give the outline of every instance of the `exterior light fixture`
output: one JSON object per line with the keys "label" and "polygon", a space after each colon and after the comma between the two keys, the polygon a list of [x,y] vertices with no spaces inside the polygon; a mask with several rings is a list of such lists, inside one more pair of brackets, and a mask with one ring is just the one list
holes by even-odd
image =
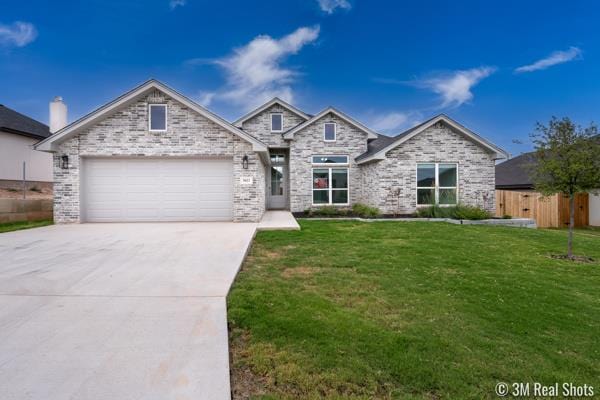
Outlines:
{"label": "exterior light fixture", "polygon": [[61,168],[64,169],[68,169],[69,167],[69,159],[68,155],[62,155],[61,158]]}
{"label": "exterior light fixture", "polygon": [[246,155],[244,155],[242,159],[242,165],[243,169],[248,169],[248,161],[249,163],[248,156]]}

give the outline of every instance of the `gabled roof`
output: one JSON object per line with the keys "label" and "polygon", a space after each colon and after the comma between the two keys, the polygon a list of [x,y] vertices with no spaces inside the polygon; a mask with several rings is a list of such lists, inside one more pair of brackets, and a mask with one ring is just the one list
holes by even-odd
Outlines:
{"label": "gabled roof", "polygon": [[455,130],[487,149],[491,152],[495,153],[495,159],[509,158],[509,153],[468,129],[444,114],[440,114],[420,124],[405,131],[394,137],[380,135],[378,139],[370,143],[368,147],[368,151],[357,157],[356,161],[360,164],[376,160],[384,160],[386,153],[439,122],[444,122]]}
{"label": "gabled roof", "polygon": [[0,130],[6,132],[12,133],[37,139],[42,139],[47,138],[50,134],[49,127],[46,125],[0,104]]}
{"label": "gabled roof", "polygon": [[495,169],[496,183],[496,189],[532,189],[534,186],[530,168],[536,164],[535,152],[528,152],[530,153],[525,153],[496,165]]}
{"label": "gabled roof", "polygon": [[204,108],[195,102],[160,82],[154,79],[150,79],[112,101],[86,115],[60,130],[48,138],[35,145],[36,150],[49,151],[55,151],[56,145],[66,140],[81,131],[95,124],[109,115],[113,112],[126,106],[136,101],[142,96],[154,90],[158,90],[179,102],[232,133],[252,144],[255,151],[267,151],[267,145],[250,135],[235,127],[225,120]]}
{"label": "gabled roof", "polygon": [[264,111],[276,104],[280,105],[282,107],[304,119],[305,121],[311,118],[311,116],[303,112],[297,108],[286,102],[282,100],[276,97],[271,100],[252,111],[251,111],[237,120],[233,122],[233,125],[241,129],[243,123]]}
{"label": "gabled roof", "polygon": [[311,125],[329,113],[333,114],[351,125],[364,132],[368,134],[368,139],[377,139],[380,135],[368,128],[366,126],[332,107],[328,107],[320,112],[319,113],[303,123],[289,130],[283,134],[283,139],[293,139],[294,134],[307,127]]}

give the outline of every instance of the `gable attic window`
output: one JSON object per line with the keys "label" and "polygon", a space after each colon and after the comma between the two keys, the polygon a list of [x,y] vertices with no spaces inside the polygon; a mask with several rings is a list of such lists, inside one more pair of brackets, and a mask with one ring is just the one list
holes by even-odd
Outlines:
{"label": "gable attic window", "polygon": [[327,141],[335,141],[336,139],[336,132],[337,128],[336,123],[325,123],[324,126],[324,140]]}
{"label": "gable attic window", "polygon": [[149,130],[153,132],[165,132],[167,129],[167,104],[149,104]]}
{"label": "gable attic window", "polygon": [[272,113],[271,116],[271,132],[282,132],[283,130],[283,114],[279,113]]}

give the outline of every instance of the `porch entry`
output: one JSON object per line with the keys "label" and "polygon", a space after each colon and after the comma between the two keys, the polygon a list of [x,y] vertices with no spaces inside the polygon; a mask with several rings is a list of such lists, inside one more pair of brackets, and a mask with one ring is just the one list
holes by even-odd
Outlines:
{"label": "porch entry", "polygon": [[267,209],[288,209],[288,158],[286,150],[272,150],[270,154],[270,160],[269,171],[267,174]]}

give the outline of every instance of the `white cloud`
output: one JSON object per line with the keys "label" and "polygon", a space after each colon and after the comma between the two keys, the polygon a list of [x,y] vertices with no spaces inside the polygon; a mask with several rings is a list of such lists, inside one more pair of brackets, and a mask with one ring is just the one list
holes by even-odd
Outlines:
{"label": "white cloud", "polygon": [[252,108],[267,101],[273,97],[277,96],[291,103],[293,99],[293,90],[291,85],[297,77],[298,73],[281,65],[288,56],[296,54],[306,45],[315,41],[319,34],[319,26],[313,27],[303,27],[277,40],[267,35],[258,36],[244,46],[235,49],[231,55],[212,61],[224,70],[227,82],[224,88],[204,99],[209,102],[216,99],[229,101],[248,109]]}
{"label": "white cloud", "polygon": [[394,111],[388,113],[384,113],[371,115],[368,119],[370,122],[369,126],[375,131],[388,134],[396,134],[421,122],[422,116],[421,112],[416,110],[404,112]]}
{"label": "white cloud", "polygon": [[440,95],[442,99],[441,107],[457,107],[473,98],[472,88],[481,81],[495,72],[495,67],[480,67],[467,70],[462,70],[456,71],[436,77],[420,81],[415,82],[415,85],[428,89]]}
{"label": "white cloud", "polygon": [[178,7],[183,6],[186,4],[187,0],[170,0],[169,5],[170,9],[173,10]]}
{"label": "white cloud", "polygon": [[334,13],[337,8],[344,9],[351,9],[351,5],[348,0],[317,0],[321,10],[328,14]]}
{"label": "white cloud", "polygon": [[568,50],[564,51],[556,51],[552,53],[547,57],[539,60],[531,64],[519,67],[514,70],[517,73],[531,72],[539,70],[543,70],[552,66],[572,61],[577,59],[581,59],[582,55],[581,49],[571,46]]}
{"label": "white cloud", "polygon": [[25,22],[17,21],[10,25],[0,24],[0,45],[22,47],[34,41],[37,36],[37,31],[33,24]]}
{"label": "white cloud", "polygon": [[207,107],[211,104],[213,100],[216,95],[216,92],[204,91],[200,91],[196,97],[196,101],[201,105],[205,107]]}

